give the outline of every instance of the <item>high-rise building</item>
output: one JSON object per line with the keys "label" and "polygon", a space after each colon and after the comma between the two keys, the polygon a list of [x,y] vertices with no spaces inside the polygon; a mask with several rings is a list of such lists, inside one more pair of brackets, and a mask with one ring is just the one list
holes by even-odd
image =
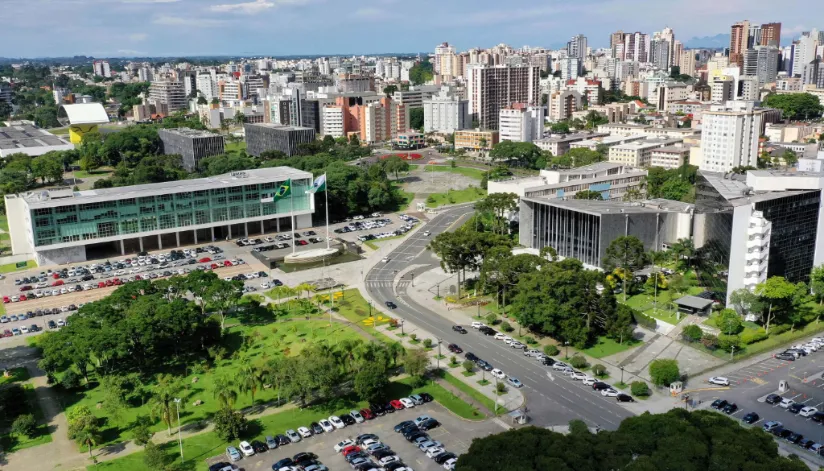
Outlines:
{"label": "high-rise building", "polygon": [[649,35],[637,32],[635,33],[630,33],[625,35],[624,46],[624,60],[638,62],[648,62],[648,51]]}
{"label": "high-rise building", "polygon": [[651,41],[650,54],[650,62],[656,67],[663,70],[668,70],[670,63],[670,53],[671,45],[668,41],[661,39],[654,39]]}
{"label": "high-rise building", "polygon": [[695,75],[695,52],[688,50],[682,52],[680,58],[680,73],[693,76]]}
{"label": "high-rise building", "polygon": [[623,60],[623,47],[625,39],[625,34],[622,30],[618,30],[610,35],[610,46],[612,57]]}
{"label": "high-rise building", "polygon": [[156,105],[165,105],[163,106],[158,106],[158,113],[162,108],[166,108],[170,113],[176,111],[186,108],[186,96],[183,84],[179,81],[170,80],[152,81],[149,90],[149,101]]}
{"label": "high-rise building", "polygon": [[703,170],[718,172],[728,172],[737,167],[748,166],[757,167],[759,140],[762,131],[764,110],[755,108],[752,102],[735,101],[720,105],[713,105],[709,111],[704,111],[702,118],[702,125],[701,146],[703,159],[699,167]]}
{"label": "high-rise building", "polygon": [[435,48],[435,56],[433,66],[433,72],[442,75],[452,75],[453,62],[455,58],[455,50],[454,46],[450,46],[446,41]]}
{"label": "high-rise building", "polygon": [[500,109],[514,103],[525,103],[529,105],[536,105],[540,103],[540,68],[526,65],[516,66],[503,66],[470,65],[468,69],[467,92],[469,103],[469,112],[473,119],[477,120],[480,127],[484,129],[497,129]]}
{"label": "high-rise building", "polygon": [[574,90],[568,90],[564,91],[558,91],[550,95],[548,99],[549,109],[549,119],[555,122],[564,120],[570,118],[574,112],[582,109],[582,95],[578,92]]}
{"label": "high-rise building", "polygon": [[793,43],[792,48],[792,69],[789,74],[792,76],[799,76],[803,73],[804,65],[808,64],[816,58],[816,47],[818,44],[817,38],[802,35],[798,40]]}
{"label": "high-rise building", "polygon": [[761,40],[759,44],[763,46],[772,46],[780,48],[781,23],[769,23],[761,25]]}
{"label": "high-rise building", "polygon": [[743,75],[757,77],[759,86],[775,82],[778,70],[778,49],[773,46],[756,46],[752,49],[748,49],[744,54]]}
{"label": "high-rise building", "polygon": [[197,171],[199,162],[204,158],[224,154],[224,137],[218,134],[200,130],[196,130],[185,128],[176,128],[174,129],[158,129],[158,135],[163,144],[164,155],[177,154],[182,156],[183,164],[184,168],[190,172]]}
{"label": "high-rise building", "polygon": [[528,106],[522,103],[516,103],[505,108],[501,109],[499,117],[499,137],[501,141],[508,140],[514,142],[532,142],[543,137],[545,109],[543,106]]}
{"label": "high-rise building", "polygon": [[582,63],[579,58],[571,57],[560,58],[558,62],[558,69],[561,73],[561,78],[563,81],[574,80],[579,77],[581,70]]}
{"label": "high-rise building", "polygon": [[468,100],[462,100],[457,96],[451,96],[443,92],[442,93],[429,99],[423,100],[424,118],[424,132],[428,133],[432,132],[451,133],[457,130],[465,129],[470,127],[471,123],[468,112]]}
{"label": "high-rise building", "polygon": [[585,58],[587,54],[587,39],[583,34],[579,34],[572,37],[570,41],[567,44],[567,52],[570,57],[575,57],[581,59]]}
{"label": "high-rise building", "polygon": [[112,76],[109,62],[104,60],[93,61],[93,67],[94,75],[104,77],[110,78]]}
{"label": "high-rise building", "polygon": [[812,85],[818,88],[824,88],[824,65],[819,57],[807,64],[805,64],[802,75],[802,85]]}
{"label": "high-rise building", "polygon": [[746,19],[745,21],[734,23],[731,28],[729,52],[729,60],[730,64],[734,64],[740,67],[743,66],[743,57],[744,53],[748,47],[749,34],[750,30],[750,23]]}

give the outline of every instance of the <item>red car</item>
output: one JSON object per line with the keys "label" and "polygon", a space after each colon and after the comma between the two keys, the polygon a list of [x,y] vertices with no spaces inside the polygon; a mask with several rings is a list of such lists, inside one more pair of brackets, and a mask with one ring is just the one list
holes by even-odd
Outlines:
{"label": "red car", "polygon": [[105,281],[105,286],[106,286],[110,287],[114,285],[114,282],[110,279],[109,279]]}
{"label": "red car", "polygon": [[116,278],[113,280],[113,284],[118,286],[122,284],[121,280],[118,279],[120,278]]}
{"label": "red car", "polygon": [[360,411],[360,414],[367,420],[371,420],[375,418],[375,414],[369,409],[365,408]]}
{"label": "red car", "polygon": [[398,400],[392,400],[391,402],[390,400],[390,405],[396,410],[402,410],[404,409],[404,405]]}
{"label": "red car", "polygon": [[102,281],[98,283],[98,288],[104,288],[106,287],[106,283]]}
{"label": "red car", "polygon": [[231,261],[227,260],[226,259],[223,263],[223,266],[226,267],[231,267],[232,265]]}
{"label": "red car", "polygon": [[13,335],[11,331],[7,329],[5,329],[3,333],[3,337],[12,337]]}
{"label": "red car", "polygon": [[51,274],[54,279],[58,279],[60,278],[60,274],[56,272],[55,272]]}
{"label": "red car", "polygon": [[24,295],[20,295],[19,300],[22,301],[27,301],[27,297]]}
{"label": "red car", "polygon": [[342,454],[344,457],[352,453],[359,452],[361,451],[361,448],[357,446],[352,445],[347,447],[342,450]]}
{"label": "red car", "polygon": [[210,267],[214,270],[215,269],[219,268],[219,265],[216,263],[212,263]]}
{"label": "red car", "polygon": [[3,296],[3,303],[10,303],[11,301],[10,297],[8,296]]}
{"label": "red car", "polygon": [[64,281],[62,280],[57,280],[52,283],[52,286],[59,286],[64,285]]}
{"label": "red car", "polygon": [[308,245],[308,242],[304,240],[299,240],[298,243],[302,246]]}
{"label": "red car", "polygon": [[448,350],[453,353],[459,354],[463,352],[463,350],[456,344],[452,344],[448,345]]}
{"label": "red car", "polygon": [[199,263],[206,263],[211,262],[211,258],[209,257],[205,257],[198,260]]}
{"label": "red car", "polygon": [[21,286],[19,289],[20,292],[23,292],[32,290],[32,286],[28,285],[24,285],[26,286]]}

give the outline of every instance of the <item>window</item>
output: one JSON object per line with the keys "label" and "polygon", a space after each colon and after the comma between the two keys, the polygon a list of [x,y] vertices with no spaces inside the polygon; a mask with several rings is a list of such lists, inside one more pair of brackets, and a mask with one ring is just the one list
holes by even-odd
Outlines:
{"label": "window", "polygon": [[159,219],[160,229],[168,229],[176,227],[175,218],[173,214],[162,214]]}

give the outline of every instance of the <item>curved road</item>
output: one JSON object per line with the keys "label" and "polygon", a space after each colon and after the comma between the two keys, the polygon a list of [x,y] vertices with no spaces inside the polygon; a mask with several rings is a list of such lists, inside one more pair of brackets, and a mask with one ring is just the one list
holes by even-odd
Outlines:
{"label": "curved road", "polygon": [[[446,343],[455,343],[461,346],[465,352],[472,352],[508,374],[521,380],[529,415],[536,426],[565,425],[572,419],[581,419],[593,427],[598,426],[605,429],[615,429],[624,418],[631,417],[632,413],[617,404],[614,398],[606,398],[579,382],[554,374],[552,370],[523,355],[520,350],[515,350],[471,328],[465,336],[452,330],[453,323],[446,317],[420,305],[406,295],[407,280],[396,282],[396,274],[411,265],[426,265],[413,270],[416,276],[439,265],[439,260],[425,249],[432,237],[451,228],[452,225],[473,212],[472,204],[447,210],[437,215],[422,228],[414,233],[390,254],[386,263],[380,262],[369,271],[365,280],[367,292],[378,302],[394,300],[398,306],[393,313],[422,327]],[[428,229],[432,234],[427,237],[422,234]]]}

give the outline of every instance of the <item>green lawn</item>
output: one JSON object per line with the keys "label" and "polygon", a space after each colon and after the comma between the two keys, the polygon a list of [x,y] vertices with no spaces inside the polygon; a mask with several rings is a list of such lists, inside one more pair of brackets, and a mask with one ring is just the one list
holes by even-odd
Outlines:
{"label": "green lawn", "polygon": [[8,220],[7,215],[4,214],[0,215],[0,230],[2,230],[8,232],[9,230]]}
{"label": "green lawn", "polygon": [[[668,290],[659,290],[657,300],[657,309],[653,309],[653,304],[654,298],[653,294],[642,293],[631,296],[624,303],[622,294],[616,294],[616,299],[621,302],[649,316],[674,325],[680,322],[677,315],[676,311],[668,307],[668,303],[674,298],[677,299],[682,296]],[[702,293],[705,289],[695,286],[689,289],[688,294],[695,295]],[[683,314],[680,319],[683,319]]]}
{"label": "green lawn", "polygon": [[381,310],[383,306],[373,305],[370,307],[369,303],[363,298],[358,289],[348,289],[343,291],[343,297],[334,299],[334,310],[345,318],[350,322],[359,326],[365,331],[379,340],[386,343],[395,343],[395,341],[373,328],[375,327],[388,324],[392,318],[388,316]]}
{"label": "green lawn", "polygon": [[[52,438],[44,421],[43,413],[39,406],[35,391],[30,384],[23,385],[30,411],[38,421],[38,435],[31,438],[10,434],[0,435],[0,446],[4,452],[12,452],[40,445],[51,442]],[[24,375],[28,380],[28,372]]]}
{"label": "green lawn", "polygon": [[440,372],[442,378],[447,382],[458,389],[465,394],[483,405],[489,410],[495,412],[495,401],[489,398],[479,391],[467,384],[448,372],[444,371]]}
{"label": "green lawn", "polygon": [[[483,178],[484,170],[470,167],[463,167],[457,166],[455,167],[439,165],[426,165],[424,171],[427,172],[445,172],[458,174],[479,180],[479,181]],[[413,167],[422,167],[420,164]],[[413,166],[410,166],[411,171]]]}
{"label": "green lawn", "polygon": [[635,347],[641,344],[641,342],[635,339],[625,340],[622,345],[616,341],[603,336],[598,338],[596,345],[581,351],[586,355],[590,356],[597,359],[603,358]]}
{"label": "green lawn", "polygon": [[224,146],[224,149],[226,153],[239,151],[243,150],[244,152],[246,149],[246,142],[243,140],[236,142],[232,143],[227,140]]}
{"label": "green lawn", "polygon": [[32,260],[26,261],[26,267],[18,268],[15,263],[8,264],[4,265],[0,265],[0,273],[10,273],[35,267],[38,265]]}
{"label": "green lawn", "polygon": [[[331,326],[324,320],[295,320],[288,322],[280,322],[254,326],[237,325],[226,329],[224,344],[229,352],[238,350],[245,337],[254,338],[252,346],[240,356],[240,360],[225,359],[207,370],[191,365],[182,381],[184,388],[182,395],[186,406],[181,412],[181,420],[183,424],[210,418],[218,409],[219,405],[213,396],[214,380],[219,377],[232,378],[236,372],[237,361],[256,363],[264,361],[277,352],[291,356],[295,355],[313,342],[324,341],[335,344],[346,339],[361,339],[359,335],[348,326],[335,324]],[[132,407],[124,411],[120,420],[106,419],[101,434],[103,439],[99,445],[109,444],[131,438],[130,427],[138,415],[149,415],[149,409],[137,400]],[[90,408],[94,414],[102,418],[108,413],[95,407],[103,398],[103,390],[96,385],[90,389],[80,389],[65,397],[66,406],[84,405]],[[275,388],[258,390],[254,401],[259,404],[276,400],[278,396]],[[248,394],[240,394],[234,407],[241,409],[252,405],[251,398]],[[164,429],[164,425],[158,421],[152,430],[159,431]],[[199,406],[191,405],[198,399],[204,403]],[[198,382],[193,382],[193,377],[198,377]],[[235,322],[233,318],[226,323]]]}
{"label": "green lawn", "polygon": [[30,377],[28,370],[24,367],[19,367],[9,370],[10,375],[8,378],[0,374],[0,385],[8,383],[16,382],[20,382],[27,381]]}
{"label": "green lawn", "polygon": [[387,241],[394,240],[406,237],[404,233],[403,235],[399,235],[385,238],[381,239],[377,239],[365,241],[364,244],[368,246],[374,250],[378,250],[381,243]]}
{"label": "green lawn", "polygon": [[[252,421],[245,439],[262,438],[266,435],[275,435],[289,429],[296,429],[332,415],[342,415],[353,409],[367,407],[367,403],[349,398],[340,398],[323,405],[307,407],[303,409],[295,408],[260,418]],[[428,384],[418,387],[413,387],[414,381],[411,377],[390,383],[389,393],[390,397],[401,397],[425,391],[431,394],[437,401],[460,417],[473,420],[482,420],[484,417],[482,413],[446,390],[437,384]],[[223,454],[228,445],[237,446],[237,442],[227,443],[222,441],[212,431],[183,440],[184,455],[188,463],[183,469],[202,471],[208,469],[204,461],[210,457]],[[89,471],[105,470],[114,471],[153,471],[146,467],[143,461],[144,452],[138,452],[110,461],[87,467]],[[161,446],[170,459],[179,458],[177,441],[172,441]],[[392,420],[386,417],[376,420]],[[330,438],[330,446],[335,440]]]}
{"label": "green lawn", "polygon": [[95,170],[87,171],[79,170],[74,172],[74,176],[81,179],[93,177],[98,176],[108,176],[113,173],[113,169],[97,169]]}
{"label": "green lawn", "polygon": [[[475,201],[484,197],[487,195],[487,191],[477,187],[471,187],[466,189],[450,191],[447,193],[434,193],[429,195],[426,206],[430,208],[437,208],[437,207],[449,204],[460,204]],[[429,198],[433,198],[434,202],[430,203]]]}

